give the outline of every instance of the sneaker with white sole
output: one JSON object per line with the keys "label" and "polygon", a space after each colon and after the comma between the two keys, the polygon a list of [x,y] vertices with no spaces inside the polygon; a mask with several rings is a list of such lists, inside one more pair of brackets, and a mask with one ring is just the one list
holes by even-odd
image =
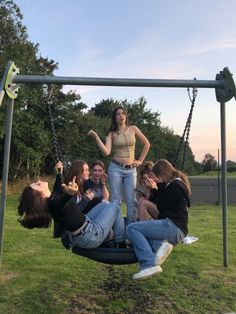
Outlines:
{"label": "sneaker with white sole", "polygon": [[137,273],[133,275],[133,279],[135,280],[144,279],[149,277],[155,274],[162,272],[162,268],[159,266],[154,266],[152,267],[151,267],[144,269]]}
{"label": "sneaker with white sole", "polygon": [[156,254],[156,265],[159,265],[160,266],[167,258],[170,254],[173,248],[173,245],[169,243],[166,241],[164,242],[163,242]]}

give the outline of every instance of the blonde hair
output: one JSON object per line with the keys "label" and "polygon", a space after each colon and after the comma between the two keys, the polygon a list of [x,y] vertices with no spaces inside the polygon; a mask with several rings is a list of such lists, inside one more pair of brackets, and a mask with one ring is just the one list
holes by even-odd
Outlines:
{"label": "blonde hair", "polygon": [[152,170],[154,163],[151,161],[146,161],[144,162],[139,166],[137,176],[138,183],[139,185],[143,185],[143,183],[142,179],[144,174],[149,174],[153,171]]}
{"label": "blonde hair", "polygon": [[153,173],[157,176],[162,176],[164,180],[168,181],[165,183],[171,182],[177,178],[180,178],[184,185],[186,189],[186,191],[189,197],[191,194],[191,189],[190,182],[187,175],[183,172],[179,170],[176,169],[168,160],[164,159],[159,159],[154,165],[152,169]]}

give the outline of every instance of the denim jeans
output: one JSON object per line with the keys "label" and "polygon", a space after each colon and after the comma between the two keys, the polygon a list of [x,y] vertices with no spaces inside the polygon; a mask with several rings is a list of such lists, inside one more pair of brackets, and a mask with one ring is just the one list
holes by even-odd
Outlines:
{"label": "denim jeans", "polygon": [[124,192],[126,206],[127,208],[127,224],[128,224],[137,220],[136,203],[136,197],[134,189],[136,188],[136,184],[137,174],[136,168],[125,169],[125,168],[117,165],[112,162],[110,162],[108,170],[108,176],[110,191],[110,200],[112,201],[117,200],[121,205],[122,199],[122,192]]}
{"label": "denim jeans", "polygon": [[128,238],[132,243],[138,260],[140,265],[141,270],[146,268],[156,266],[156,253],[164,240],[166,240],[170,243],[174,245],[181,241],[185,236],[183,232],[173,223],[171,219],[165,218],[166,219],[144,221],[140,222],[135,222],[127,226],[126,233]]}
{"label": "denim jeans", "polygon": [[73,235],[69,231],[69,238],[72,246],[78,246],[84,248],[93,248],[97,247],[102,244],[112,228],[113,228],[115,242],[121,242],[125,240],[125,231],[124,220],[121,214],[119,202],[115,201],[113,202],[102,202],[98,204],[93,208],[89,212],[86,216],[89,223],[83,234],[77,235]]}

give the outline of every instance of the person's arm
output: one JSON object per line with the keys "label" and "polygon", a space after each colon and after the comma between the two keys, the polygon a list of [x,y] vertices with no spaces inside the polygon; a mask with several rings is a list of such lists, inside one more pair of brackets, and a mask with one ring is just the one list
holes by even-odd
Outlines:
{"label": "person's arm", "polygon": [[157,204],[159,192],[158,190],[158,186],[156,181],[146,175],[145,174],[145,178],[144,182],[147,188],[150,189],[150,193],[149,200],[154,203]]}
{"label": "person's arm", "polygon": [[105,145],[102,141],[96,132],[92,130],[91,129],[88,133],[88,135],[95,139],[96,143],[98,147],[102,152],[105,156],[106,156],[110,155],[111,151],[112,143],[112,139],[111,134],[110,132],[106,138],[106,140]]}
{"label": "person's arm", "polygon": [[140,140],[143,145],[143,148],[140,156],[138,160],[134,160],[132,164],[134,167],[138,167],[145,159],[148,152],[150,148],[150,143],[146,137],[141,131],[140,129],[135,126],[131,126],[131,129],[134,133],[135,131],[135,136]]}
{"label": "person's arm", "polygon": [[56,173],[57,173],[55,182],[53,188],[53,194],[55,194],[62,195],[63,193],[62,182],[63,184],[62,179],[63,169],[63,165],[61,161],[58,161],[55,166]]}
{"label": "person's arm", "polygon": [[54,185],[53,192],[49,199],[50,207],[55,209],[59,209],[63,208],[66,204],[72,197],[74,195],[77,193],[78,193],[78,186],[75,181],[76,179],[76,177],[73,178],[72,182],[68,182],[70,183],[67,185],[63,183],[62,184],[62,180],[60,174],[58,174]]}
{"label": "person's arm", "polygon": [[108,200],[109,198],[109,193],[106,185],[107,179],[107,175],[104,173],[101,179],[101,180],[102,196],[103,200]]}

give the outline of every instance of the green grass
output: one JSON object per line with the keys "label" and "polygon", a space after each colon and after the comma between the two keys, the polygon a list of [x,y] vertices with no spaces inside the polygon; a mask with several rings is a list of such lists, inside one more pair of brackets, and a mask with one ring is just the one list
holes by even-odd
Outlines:
{"label": "green grass", "polygon": [[163,265],[163,272],[158,275],[144,281],[134,282],[131,275],[138,270],[138,265],[112,266],[97,263],[73,254],[62,248],[60,241],[52,238],[52,229],[38,230],[28,230],[21,227],[16,220],[17,197],[9,196],[5,216],[4,241],[2,265],[0,277],[0,313],[37,313],[56,313],[120,313],[137,313],[225,313],[236,312],[236,254],[235,247],[236,206],[229,207],[228,218],[229,258],[229,268],[223,268],[222,245],[221,207],[215,206],[199,206],[190,208],[190,234],[199,237],[199,241],[191,245],[180,244],[176,246],[169,258]]}

